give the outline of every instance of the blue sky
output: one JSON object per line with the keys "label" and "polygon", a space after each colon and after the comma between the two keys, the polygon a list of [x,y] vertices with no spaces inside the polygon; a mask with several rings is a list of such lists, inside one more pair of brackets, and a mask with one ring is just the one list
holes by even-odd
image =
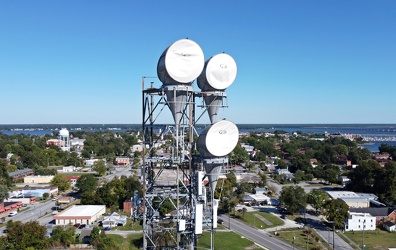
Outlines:
{"label": "blue sky", "polygon": [[[235,82],[227,90],[229,108],[220,111],[219,117],[238,123],[288,124],[313,123],[396,123],[396,1],[337,0],[333,1],[278,1],[262,0],[240,1],[102,1],[98,0],[44,1],[21,1],[0,1],[0,124],[30,124],[117,123],[134,124],[142,122],[142,76],[156,76],[156,66],[161,53],[175,41],[187,37],[200,45],[207,59],[220,52],[225,52],[234,58],[239,68]],[[164,114],[159,121],[172,122],[172,116]],[[157,87],[161,85],[159,79],[152,79]]]}

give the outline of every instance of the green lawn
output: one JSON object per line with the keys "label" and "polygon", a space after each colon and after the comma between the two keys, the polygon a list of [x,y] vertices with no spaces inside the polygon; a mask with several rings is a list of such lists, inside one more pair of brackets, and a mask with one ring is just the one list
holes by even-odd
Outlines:
{"label": "green lawn", "polygon": [[127,219],[127,224],[126,222],[125,226],[121,227],[117,227],[117,230],[125,231],[134,230],[141,230],[143,229],[139,222],[140,221],[136,221],[133,225],[131,224],[132,220],[131,219]]}
{"label": "green lawn", "polygon": [[[255,211],[253,212],[244,212],[246,213],[240,212],[235,212],[235,218],[239,219],[247,223],[252,226],[257,228],[260,229],[270,228],[280,226],[284,224],[284,221],[268,212],[263,212]],[[256,214],[265,218],[269,223],[268,225],[253,214]]]}
{"label": "green lawn", "polygon": [[[300,229],[296,229],[287,229],[281,230],[277,232],[279,237],[283,240],[299,248],[308,249],[330,249],[330,246],[317,235],[315,231],[311,229],[308,234],[307,229],[308,228]],[[294,236],[294,240],[293,242],[293,238]]]}
{"label": "green lawn", "polygon": [[119,235],[107,234],[106,237],[114,239],[115,243],[116,241],[119,248],[119,249],[126,250],[138,250],[143,241],[142,236],[143,238],[143,234],[131,234],[129,235],[125,238]]}
{"label": "green lawn", "polygon": [[[253,242],[235,233],[231,232],[216,232],[214,235],[214,249],[240,250],[242,250],[248,247],[249,247],[250,250],[258,249],[262,249],[260,248],[255,246]],[[210,242],[211,238],[210,233],[206,232],[198,239],[198,249],[210,249]]]}
{"label": "green lawn", "polygon": [[[366,249],[373,249],[371,250],[378,249],[387,249],[396,246],[396,233],[392,233],[379,229],[374,230],[376,231],[365,231],[364,234],[364,245],[366,245]],[[345,232],[344,235],[346,236],[354,242],[360,247],[362,246],[363,232],[361,231],[356,231],[354,232]]]}
{"label": "green lawn", "polygon": [[[240,250],[242,250],[249,247],[249,250],[257,250],[262,248],[255,246],[253,242],[239,235],[232,232],[215,232],[214,237],[215,249]],[[115,241],[120,249],[131,250],[135,250],[139,249],[138,247],[142,244],[142,240],[143,234],[131,234],[126,238],[119,235],[107,234],[106,238],[107,237],[111,238]],[[210,249],[210,234],[206,232],[198,239],[198,249]]]}

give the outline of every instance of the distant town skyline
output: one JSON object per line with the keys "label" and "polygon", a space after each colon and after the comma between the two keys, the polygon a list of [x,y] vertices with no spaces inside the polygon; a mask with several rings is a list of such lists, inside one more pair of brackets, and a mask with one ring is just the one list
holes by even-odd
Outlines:
{"label": "distant town skyline", "polygon": [[[175,41],[187,37],[200,45],[205,55],[205,60],[224,51],[235,59],[238,69],[236,80],[226,91],[228,108],[220,110],[219,117],[241,124],[396,124],[395,108],[396,78],[396,28],[395,1],[388,0],[376,2],[367,0],[335,1],[242,1],[158,2],[145,1],[139,2],[122,0],[112,1],[78,1],[56,2],[46,0],[38,2],[22,1],[0,1],[0,83],[1,95],[0,124],[140,124],[142,117],[142,76],[157,76],[156,69],[158,60],[162,52]],[[173,123],[171,114],[167,109],[157,122]],[[153,84],[159,88],[162,82],[152,77]],[[201,123],[208,123],[205,115]],[[194,90],[199,90],[194,82]]]}

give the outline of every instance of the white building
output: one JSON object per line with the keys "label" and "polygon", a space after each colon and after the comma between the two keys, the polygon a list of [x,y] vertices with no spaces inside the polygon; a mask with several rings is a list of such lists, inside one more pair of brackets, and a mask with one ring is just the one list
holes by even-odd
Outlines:
{"label": "white building", "polygon": [[70,208],[54,216],[53,216],[56,225],[67,225],[71,224],[73,225],[79,223],[88,225],[99,219],[105,212],[106,207],[104,206],[106,205],[75,205]]}
{"label": "white building", "polygon": [[76,167],[74,166],[65,166],[67,167],[63,167],[62,170],[64,172],[72,172],[76,171]]}
{"label": "white building", "polygon": [[349,212],[349,215],[345,223],[344,227],[345,231],[354,231],[371,230],[375,230],[376,228],[376,217],[373,216],[368,213],[363,213]]}
{"label": "white building", "polygon": [[125,226],[123,225],[125,225],[127,221],[127,217],[123,215],[121,215],[115,212],[114,212],[109,216],[104,218],[102,222],[103,227],[111,227],[109,228],[115,227],[119,225]]}

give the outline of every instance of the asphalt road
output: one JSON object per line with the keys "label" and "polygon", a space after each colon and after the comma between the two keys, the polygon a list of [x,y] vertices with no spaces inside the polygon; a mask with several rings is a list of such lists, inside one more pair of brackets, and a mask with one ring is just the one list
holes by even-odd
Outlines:
{"label": "asphalt road", "polygon": [[[268,249],[275,250],[289,250],[293,248],[292,246],[271,236],[265,232],[252,227],[248,225],[225,215],[218,216],[223,220],[224,226],[228,227],[233,231],[237,233],[242,235],[247,238]],[[230,221],[231,227],[229,224]]]}
{"label": "asphalt road", "polygon": [[[55,205],[55,201],[49,200],[49,201],[28,205],[28,207],[21,209],[27,209],[23,211],[12,217],[4,217],[6,218],[4,223],[0,229],[0,234],[3,234],[3,230],[7,227],[5,227],[5,223],[10,220],[16,221],[20,221],[24,223],[37,220],[41,225],[45,225],[49,223],[49,222],[53,220],[52,209]],[[47,216],[46,214],[47,211]]]}

